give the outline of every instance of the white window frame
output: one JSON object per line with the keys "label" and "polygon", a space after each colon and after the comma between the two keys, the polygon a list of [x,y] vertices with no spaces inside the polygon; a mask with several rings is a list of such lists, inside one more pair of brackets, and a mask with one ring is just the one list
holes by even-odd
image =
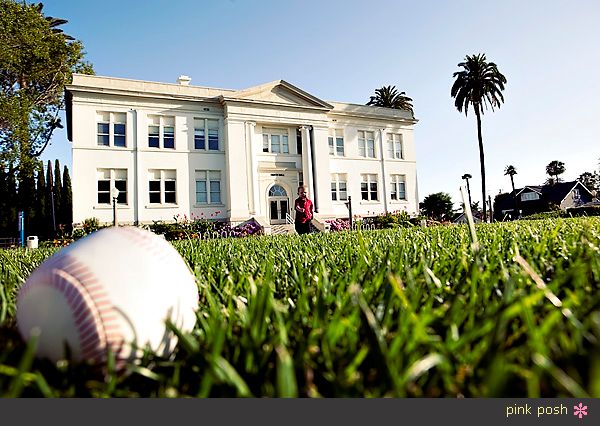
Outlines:
{"label": "white window frame", "polygon": [[[96,175],[96,205],[101,206],[112,206],[112,200],[110,192],[113,187],[119,189],[119,195],[117,199],[117,205],[124,206],[128,205],[128,169],[120,169],[98,168]],[[98,185],[100,181],[109,181],[109,187],[107,191],[106,190],[100,191]],[[108,202],[98,202],[99,193],[108,194]],[[120,183],[118,185],[117,182],[124,182],[124,185]],[[106,179],[106,174],[108,174],[108,179]],[[100,175],[104,175],[102,179]],[[122,177],[124,174],[124,180]]]}
{"label": "white window frame", "polygon": [[[169,206],[177,206],[177,192],[178,194],[177,185],[177,171],[173,169],[148,169],[148,204],[151,206],[160,206],[164,205]],[[159,190],[160,192],[160,202],[151,202],[150,192],[154,192],[155,193],[159,191],[150,191],[150,182],[155,181],[160,182]],[[166,202],[166,193],[174,193],[175,198],[175,202]],[[175,187],[174,191],[167,191],[166,186],[166,182],[175,182]],[[158,173],[159,175],[159,179],[155,178]]]}
{"label": "white window frame", "polygon": [[[220,170],[195,170],[195,183],[194,187],[195,191],[195,204],[203,206],[212,205],[223,205],[223,189],[222,180],[223,172]],[[202,202],[198,200],[197,182],[205,182],[206,202]],[[216,182],[218,182],[219,186],[219,201],[213,201],[213,192],[210,184]]]}
{"label": "white window frame", "polygon": [[[263,142],[262,153],[283,154],[287,155],[290,154],[290,143],[289,130],[281,128],[270,128],[264,127],[262,130]],[[279,152],[275,152],[273,149],[273,136],[279,136],[279,141],[277,144]],[[283,147],[287,145],[287,151],[283,152]],[[282,143],[285,136],[287,144]]]}
{"label": "white window frame", "polygon": [[[175,116],[170,116],[156,115],[148,114],[147,135],[147,148],[153,150],[163,149],[170,150],[176,150],[177,148],[175,118]],[[150,127],[158,127],[158,147],[150,146]],[[172,136],[173,142],[173,147],[165,147],[165,128],[173,128]],[[158,124],[154,121],[157,120]]]}
{"label": "white window frame", "polygon": [[332,156],[345,157],[345,151],[344,134],[343,129],[329,129],[328,141],[329,145],[329,154]]}
{"label": "white window frame", "polygon": [[[219,119],[213,118],[203,118],[196,117],[192,120],[194,120],[193,146],[194,151],[218,152],[222,151],[221,132],[221,124]],[[196,131],[203,131],[204,143],[204,148],[196,148]],[[216,131],[217,143],[217,149],[210,149],[211,136],[211,132],[213,132]]]}
{"label": "white window frame", "polygon": [[376,158],[377,153],[375,145],[375,131],[365,130],[358,130],[358,140],[359,156],[366,158]]}
{"label": "white window frame", "polygon": [[403,135],[399,133],[387,133],[387,144],[388,158],[396,160],[404,160],[404,150]]}
{"label": "white window frame", "polygon": [[[361,202],[379,202],[379,193],[378,174],[361,174],[360,193],[361,191]],[[363,198],[363,184],[367,183],[367,199]],[[376,199],[372,197],[373,190],[372,189],[372,184],[375,184]]]}
{"label": "white window frame", "polygon": [[[337,202],[346,202],[348,199],[348,187],[347,174],[337,173],[331,174],[331,193],[332,201]],[[342,188],[346,188],[343,191]]]}
{"label": "white window frame", "polygon": [[[398,174],[392,174],[390,181],[391,188],[390,197],[391,201],[407,201],[406,184],[406,175]],[[399,196],[403,193],[404,195],[403,197]]]}
{"label": "white window frame", "polygon": [[[124,112],[102,111],[96,111],[96,144],[98,147],[122,149],[127,148],[127,114]],[[124,125],[125,127],[123,135],[125,142],[125,146],[115,145],[115,125]],[[100,144],[98,142],[98,136],[103,135],[108,136],[108,145]],[[101,124],[108,124],[108,133],[100,133],[98,126]]]}
{"label": "white window frame", "polygon": [[522,193],[520,197],[521,201],[530,201],[539,200],[540,198],[539,194],[535,192],[531,191],[533,192],[528,192]]}

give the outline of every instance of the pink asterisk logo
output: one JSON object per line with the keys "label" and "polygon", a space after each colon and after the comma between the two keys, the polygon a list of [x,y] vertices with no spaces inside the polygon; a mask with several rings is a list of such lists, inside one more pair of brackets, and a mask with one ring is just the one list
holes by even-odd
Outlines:
{"label": "pink asterisk logo", "polygon": [[583,417],[588,415],[587,410],[587,405],[585,406],[581,403],[578,404],[580,405],[575,405],[574,408],[574,415],[579,417],[579,419],[582,419]]}

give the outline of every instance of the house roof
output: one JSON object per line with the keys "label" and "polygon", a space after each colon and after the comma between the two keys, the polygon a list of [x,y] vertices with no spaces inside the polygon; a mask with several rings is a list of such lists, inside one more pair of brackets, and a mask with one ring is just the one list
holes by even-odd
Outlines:
{"label": "house roof", "polygon": [[[588,193],[592,196],[592,194],[580,181],[571,181],[567,182],[561,182],[550,185],[542,185],[544,186],[534,185],[526,186],[515,190],[516,195],[520,195],[524,192],[535,192],[541,195],[546,201],[559,204],[567,197],[567,195],[573,191],[573,189],[578,188]],[[510,195],[511,199],[513,194],[511,191]]]}

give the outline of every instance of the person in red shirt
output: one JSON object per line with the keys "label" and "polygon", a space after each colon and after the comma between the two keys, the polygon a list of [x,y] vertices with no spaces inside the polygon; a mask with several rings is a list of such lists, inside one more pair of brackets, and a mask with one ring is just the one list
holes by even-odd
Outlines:
{"label": "person in red shirt", "polygon": [[308,197],[308,187],[305,185],[298,188],[298,197],[295,201],[295,229],[298,234],[308,234],[310,231],[310,224],[313,217],[313,209],[314,209],[312,201]]}

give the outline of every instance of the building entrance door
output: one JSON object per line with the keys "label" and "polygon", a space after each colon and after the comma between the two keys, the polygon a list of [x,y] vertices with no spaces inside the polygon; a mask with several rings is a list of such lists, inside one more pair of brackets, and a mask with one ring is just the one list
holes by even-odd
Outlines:
{"label": "building entrance door", "polygon": [[268,195],[268,203],[270,224],[286,224],[286,214],[289,213],[289,199],[286,190],[279,185],[273,185],[270,189]]}

